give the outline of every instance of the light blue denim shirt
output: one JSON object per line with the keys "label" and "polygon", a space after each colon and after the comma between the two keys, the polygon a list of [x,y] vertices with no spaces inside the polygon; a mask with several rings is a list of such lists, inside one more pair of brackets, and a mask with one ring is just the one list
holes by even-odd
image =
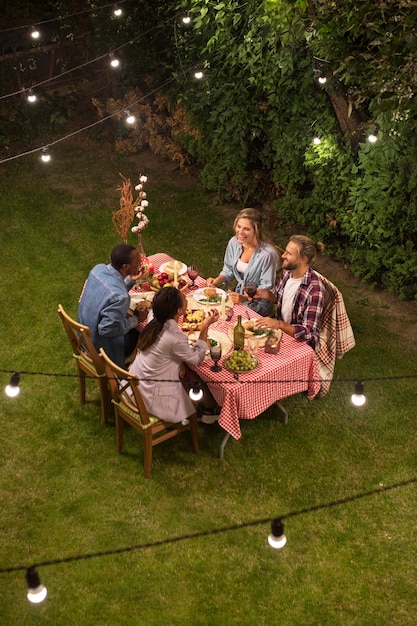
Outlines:
{"label": "light blue denim shirt", "polygon": [[[234,235],[229,241],[225,253],[223,269],[220,274],[226,277],[226,283],[236,278],[237,284],[234,290],[242,295],[245,284],[254,283],[261,289],[271,290],[275,284],[278,264],[278,255],[273,245],[265,242],[260,243],[255,250],[244,274],[240,273],[237,269],[237,263],[242,253],[242,246],[238,241]],[[243,303],[262,315],[269,315],[273,305],[266,300],[257,299],[251,302]]]}
{"label": "light blue denim shirt", "polygon": [[124,349],[124,335],[131,329],[137,327],[137,316],[126,317],[130,303],[130,297],[127,290],[135,283],[130,277],[123,278],[119,271],[110,264],[98,264],[90,272],[80,300],[77,319],[80,323],[91,327],[92,341],[97,349],[103,347],[109,357],[119,366],[125,368]]}

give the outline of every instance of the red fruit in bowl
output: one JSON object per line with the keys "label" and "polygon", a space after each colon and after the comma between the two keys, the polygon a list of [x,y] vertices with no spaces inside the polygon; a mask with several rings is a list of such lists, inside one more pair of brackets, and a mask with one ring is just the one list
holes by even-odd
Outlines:
{"label": "red fruit in bowl", "polygon": [[186,283],[186,281],[182,279],[181,278],[178,282],[178,286],[180,289],[184,287],[185,287]]}
{"label": "red fruit in bowl", "polygon": [[168,274],[166,272],[162,272],[160,275],[160,278],[163,279],[168,279]]}

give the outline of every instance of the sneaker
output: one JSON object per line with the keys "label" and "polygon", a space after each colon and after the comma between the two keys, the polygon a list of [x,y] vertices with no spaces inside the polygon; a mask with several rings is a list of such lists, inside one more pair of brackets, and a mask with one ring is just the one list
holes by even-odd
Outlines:
{"label": "sneaker", "polygon": [[203,414],[200,421],[205,424],[212,424],[219,420],[219,415],[215,414]]}

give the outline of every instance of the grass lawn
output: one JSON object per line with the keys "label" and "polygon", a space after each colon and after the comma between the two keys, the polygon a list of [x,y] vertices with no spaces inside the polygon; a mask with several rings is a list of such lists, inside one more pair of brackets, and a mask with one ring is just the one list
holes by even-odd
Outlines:
{"label": "grass lawn", "polygon": [[[193,455],[188,437],[180,437],[155,448],[151,480],[143,478],[142,439],[128,428],[123,455],[116,455],[114,425],[101,426],[98,392],[92,381],[88,381],[88,404],[79,405],[77,381],[71,377],[51,377],[33,373],[76,373],[67,337],[56,312],[59,302],[75,317],[81,286],[93,264],[107,262],[110,250],[118,241],[111,222],[111,211],[118,209],[119,171],[136,182],[139,173],[146,174],[150,224],[142,236],[147,254],[162,251],[200,267],[202,275],[214,275],[220,269],[234,214],[242,207],[221,207],[191,179],[149,153],[124,157],[86,139],[82,144],[65,143],[56,148],[54,161],[45,167],[33,155],[2,165],[0,205],[2,266],[0,277],[1,322],[0,369],[21,371],[21,395],[13,400],[1,393],[0,554],[3,569],[138,546],[131,552],[40,566],[39,573],[48,590],[48,599],[37,607],[26,602],[24,570],[1,574],[0,626],[44,625],[227,626],[248,625],[414,625],[417,612],[416,484],[412,484],[338,506],[291,517],[286,521],[287,546],[279,552],[267,547],[268,523],[176,542],[170,539],[292,513],[413,478],[417,475],[416,379],[400,377],[416,373],[417,347],[401,324],[390,325],[391,306],[373,298],[364,287],[348,280],[340,282],[358,345],[336,365],[336,381],[325,398],[309,401],[303,394],[285,400],[290,422],[284,426],[275,407],[242,426],[242,439],[228,442],[224,461],[217,456],[224,431],[217,425],[199,425],[201,454]],[[361,410],[351,406],[352,378],[373,378],[366,383],[367,403]],[[11,375],[2,372],[3,388]]]}

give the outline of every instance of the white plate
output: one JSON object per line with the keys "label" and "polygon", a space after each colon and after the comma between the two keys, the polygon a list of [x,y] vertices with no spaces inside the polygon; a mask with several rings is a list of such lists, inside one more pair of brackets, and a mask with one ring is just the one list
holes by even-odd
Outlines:
{"label": "white plate", "polygon": [[[209,328],[208,333],[208,338],[212,339],[221,344],[222,348],[222,356],[226,355],[232,348],[232,342],[226,334]],[[189,334],[189,342],[191,346],[199,337],[199,331],[195,331]],[[208,347],[206,353],[206,358],[210,360],[210,352]]]}
{"label": "white plate", "polygon": [[193,297],[198,303],[208,305],[208,306],[213,305],[217,305],[221,303],[221,297],[227,293],[223,290],[215,287],[218,300],[212,301],[208,301],[208,299],[204,292],[207,287],[197,289],[193,294]]}
{"label": "white plate", "polygon": [[[186,273],[187,271],[187,267],[183,262],[177,261],[177,263],[181,263],[181,266],[178,270],[178,275],[182,275]],[[166,267],[173,261],[169,261],[162,264],[161,265],[159,268],[159,273],[165,272],[166,271]],[[169,272],[172,273],[174,272]]]}
{"label": "white plate", "polygon": [[134,293],[130,295],[130,305],[129,310],[134,312],[136,306],[139,302],[143,301],[147,302],[149,308],[152,302],[156,292],[150,291],[140,292]]}

